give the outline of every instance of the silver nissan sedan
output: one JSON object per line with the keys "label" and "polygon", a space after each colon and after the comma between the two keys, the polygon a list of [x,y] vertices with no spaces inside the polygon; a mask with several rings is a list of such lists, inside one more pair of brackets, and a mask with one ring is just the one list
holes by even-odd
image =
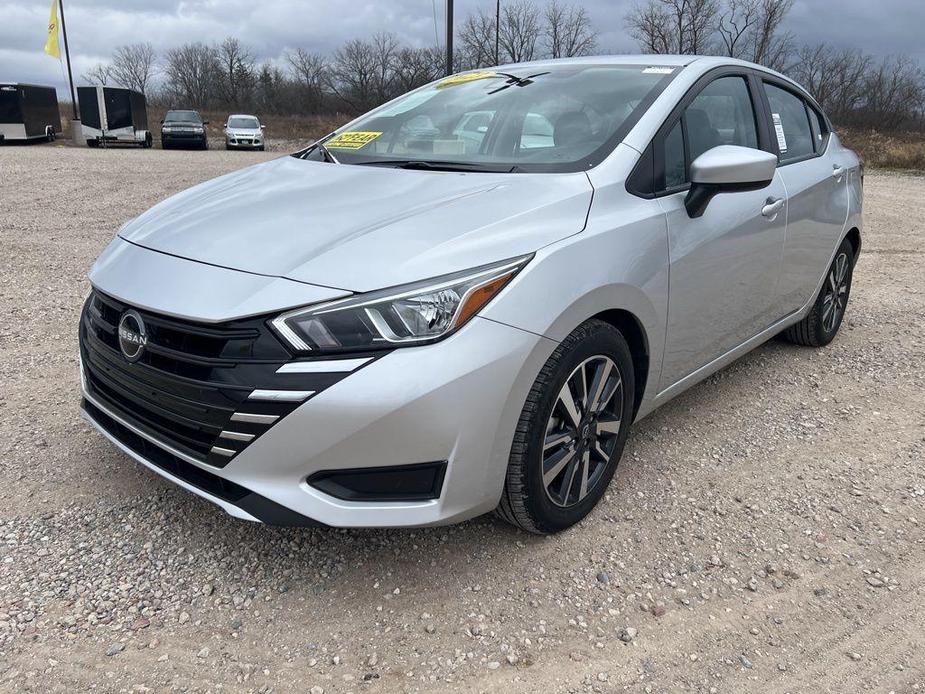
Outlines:
{"label": "silver nissan sedan", "polygon": [[453,75],[390,101],[297,153],[208,181],[163,201],[123,227],[89,272],[92,288],[79,325],[83,415],[126,454],[238,518],[282,525],[425,526],[459,521],[491,511],[528,532],[553,533],[579,522],[601,500],[613,476],[633,422],[776,334],[804,346],[821,347],[833,340],[843,320],[861,240],[862,165],[841,142],[813,97],[788,78],[755,65],[723,58],[649,55],[571,59],[520,64]]}

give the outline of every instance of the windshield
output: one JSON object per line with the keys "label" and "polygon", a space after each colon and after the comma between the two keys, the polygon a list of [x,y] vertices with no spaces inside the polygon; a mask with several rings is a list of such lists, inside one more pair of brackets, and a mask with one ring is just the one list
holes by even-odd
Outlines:
{"label": "windshield", "polygon": [[201,123],[201,117],[194,111],[168,111],[165,117],[165,122]]}
{"label": "windshield", "polygon": [[252,129],[258,129],[260,126],[256,117],[233,117],[228,120],[227,127],[231,128]]}
{"label": "windshield", "polygon": [[492,71],[480,71],[455,75],[412,92],[367,114],[323,142],[329,156],[319,147],[311,147],[295,155],[308,159],[337,161],[342,163],[425,168],[426,163],[437,163],[443,168],[495,171],[576,171],[592,167],[611,151],[679,68],[568,63],[559,65],[518,67],[515,74]]}

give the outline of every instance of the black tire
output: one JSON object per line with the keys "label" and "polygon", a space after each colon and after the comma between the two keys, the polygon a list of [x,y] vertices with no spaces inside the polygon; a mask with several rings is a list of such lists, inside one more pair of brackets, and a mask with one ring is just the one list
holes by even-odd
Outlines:
{"label": "black tire", "polygon": [[[782,336],[789,341],[802,346],[821,347],[829,344],[835,337],[843,320],[849,299],[855,261],[853,247],[847,238],[842,241],[828,270],[822,286],[810,312],[806,317],[783,332]],[[844,271],[840,280],[838,279],[840,262],[844,262]],[[834,318],[828,309],[832,301]]]}
{"label": "black tire", "polygon": [[95,148],[99,147],[99,141],[95,139],[91,139],[87,140],[87,146],[91,148]]}
{"label": "black tire", "polygon": [[162,150],[166,150],[170,149],[170,144],[162,140],[161,143]]}
{"label": "black tire", "polygon": [[265,150],[265,146],[262,145],[257,148],[259,150],[257,151],[264,152]]}
{"label": "black tire", "polygon": [[[614,327],[600,320],[589,320],[578,327],[558,346],[541,371],[529,393],[515,432],[503,493],[495,514],[504,520],[526,531],[539,534],[555,533],[576,524],[588,515],[606,491],[622,454],[632,418],[635,382],[631,352],[622,334]],[[543,479],[544,447],[548,432],[559,403],[560,393],[582,365],[607,357],[619,372],[622,391],[618,392],[616,385],[609,399],[615,410],[619,401],[619,429],[605,444],[610,450],[609,458],[596,463],[593,486],[589,483],[586,495],[568,504],[570,486],[564,493],[565,505],[555,502]],[[582,471],[579,453],[585,444],[579,433],[582,429],[586,434],[594,430],[592,418],[590,427],[578,424],[572,445],[563,445],[562,450],[577,450],[573,458],[578,467],[570,481]],[[565,488],[571,462],[561,473],[562,484],[556,486],[557,474],[550,486]],[[568,421],[562,418],[563,426],[568,427]],[[588,421],[585,414],[581,421]]]}
{"label": "black tire", "polygon": [[145,138],[142,144],[142,148],[148,149],[152,148],[153,144],[153,140],[150,133],[146,133]]}

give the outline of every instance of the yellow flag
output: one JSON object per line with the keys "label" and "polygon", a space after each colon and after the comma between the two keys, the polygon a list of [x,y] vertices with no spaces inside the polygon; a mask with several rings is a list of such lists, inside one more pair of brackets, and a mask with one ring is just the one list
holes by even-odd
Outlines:
{"label": "yellow flag", "polygon": [[60,52],[58,42],[58,0],[52,0],[49,23],[48,24],[48,37],[44,49],[45,53],[60,60]]}

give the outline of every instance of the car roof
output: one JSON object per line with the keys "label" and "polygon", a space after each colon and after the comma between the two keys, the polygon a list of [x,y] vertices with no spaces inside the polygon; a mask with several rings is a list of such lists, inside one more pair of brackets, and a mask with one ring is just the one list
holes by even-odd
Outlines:
{"label": "car roof", "polygon": [[259,120],[256,115],[248,114],[230,114],[227,119],[236,118],[253,118]]}
{"label": "car roof", "polygon": [[561,65],[633,65],[677,67],[695,70],[699,73],[704,73],[713,68],[725,66],[738,66],[759,70],[784,80],[802,88],[796,81],[774,70],[758,64],[730,57],[717,56],[663,54],[621,54],[619,55],[605,55],[552,59],[546,59],[501,65],[496,68],[502,70],[522,68],[539,69]]}

